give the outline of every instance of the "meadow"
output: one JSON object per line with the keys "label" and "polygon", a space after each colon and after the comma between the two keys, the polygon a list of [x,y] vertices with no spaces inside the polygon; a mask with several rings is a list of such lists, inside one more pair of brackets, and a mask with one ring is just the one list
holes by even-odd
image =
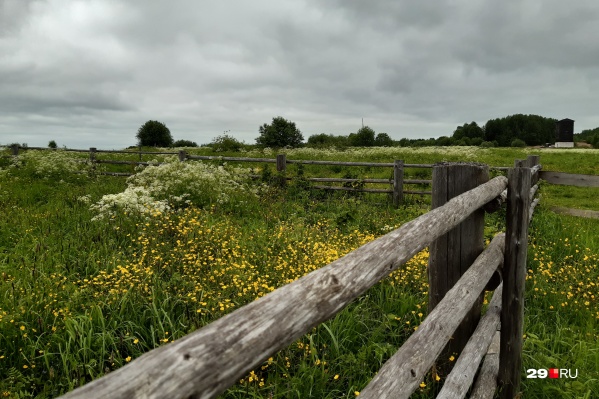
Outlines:
{"label": "meadow", "polygon": [[[282,186],[275,172],[262,164],[235,166],[216,162],[170,162],[162,166],[135,170],[138,175],[128,178],[93,175],[83,153],[25,151],[18,159],[0,159],[0,285],[0,398],[55,397],[130,362],[149,350],[162,346],[330,262],[428,210],[428,197],[407,196],[405,205],[394,210],[385,195],[326,192],[308,189],[301,179]],[[599,221],[553,214],[547,207],[560,204],[588,209],[596,207],[593,191],[541,184],[542,201],[531,224],[526,299],[522,389],[526,398],[564,397],[589,399],[599,394],[599,306]],[[224,398],[353,398],[427,315],[427,285],[426,270],[428,253],[424,251],[337,315],[274,356],[223,394]],[[504,167],[529,154],[539,154],[545,169],[576,173],[599,174],[596,150],[492,149],[446,147],[442,148],[379,148],[342,151],[305,149],[286,150],[288,159],[316,159],[385,162],[403,158],[406,163],[431,163],[443,161],[476,161]],[[389,177],[389,170],[293,165],[287,175]],[[540,380],[526,379],[525,369],[554,367],[578,370],[577,379]],[[504,228],[501,213],[487,216],[485,234],[488,239]],[[431,398],[443,382],[425,379],[413,397]],[[408,176],[426,177],[430,169],[407,170]],[[242,154],[265,157],[275,155],[269,149]],[[257,182],[248,178],[252,172],[263,175]],[[177,157],[148,157],[164,162]],[[205,155],[206,149],[188,150]],[[120,168],[102,165],[108,170]]]}

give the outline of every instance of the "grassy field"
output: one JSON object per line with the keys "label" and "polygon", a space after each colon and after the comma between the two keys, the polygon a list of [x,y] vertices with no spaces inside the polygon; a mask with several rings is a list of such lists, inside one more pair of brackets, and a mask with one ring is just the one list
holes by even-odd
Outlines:
{"label": "grassy field", "polygon": [[[385,195],[352,195],[306,190],[302,180],[283,186],[247,180],[247,171],[214,162],[200,168],[198,162],[148,169],[132,179],[74,174],[90,166],[73,160],[78,155],[61,152],[44,155],[31,151],[18,162],[2,160],[0,175],[0,285],[0,397],[54,397],[125,364],[147,351],[170,342],[294,280],[427,211],[429,199],[410,195],[405,206],[394,210]],[[531,225],[526,300],[523,388],[525,398],[592,398],[599,394],[598,296],[599,221],[555,215],[546,208],[551,204],[592,209],[597,205],[588,189],[575,190],[546,184],[541,187],[542,203]],[[353,398],[426,316],[428,287],[426,280],[427,251],[421,252],[402,269],[380,283],[336,316],[276,355],[241,380],[222,396],[229,398]],[[510,167],[515,159],[538,153],[546,170],[599,174],[596,150],[567,151],[457,148],[434,149],[367,149],[347,151],[288,150],[287,158],[385,162],[403,158],[406,163],[431,163],[443,161],[473,161]],[[299,170],[293,165],[287,175],[389,177],[390,170],[307,166]],[[577,379],[526,379],[524,369],[553,367],[579,370]],[[413,397],[432,398],[443,381],[434,381],[425,380]],[[488,239],[503,228],[501,215],[490,215],[485,232]],[[265,178],[276,173],[258,163],[250,166]],[[430,170],[410,170],[414,177],[426,177]],[[271,156],[268,151],[243,156]]]}

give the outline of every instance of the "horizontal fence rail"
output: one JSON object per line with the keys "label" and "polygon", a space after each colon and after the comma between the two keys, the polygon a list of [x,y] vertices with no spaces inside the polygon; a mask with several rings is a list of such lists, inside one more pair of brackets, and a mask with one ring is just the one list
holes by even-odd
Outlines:
{"label": "horizontal fence rail", "polygon": [[408,398],[416,390],[426,374],[476,300],[480,295],[496,269],[503,261],[503,255],[505,236],[501,234],[496,236],[488,247],[477,259],[456,284],[436,306],[404,344],[383,366],[365,389],[360,393],[360,397],[376,399],[395,398],[395,399]]}
{"label": "horizontal fence rail", "polygon": [[447,203],[409,222],[382,237],[363,246],[326,266],[274,291],[267,295],[166,346],[151,351],[112,373],[64,395],[64,399],[96,397],[127,398],[133,396],[152,398],[175,397],[213,398],[230,386],[277,351],[285,347],[317,325],[330,318],[356,298],[402,265],[435,239],[466,219],[470,214],[500,194],[507,185],[507,178],[499,176],[484,184],[454,198]]}

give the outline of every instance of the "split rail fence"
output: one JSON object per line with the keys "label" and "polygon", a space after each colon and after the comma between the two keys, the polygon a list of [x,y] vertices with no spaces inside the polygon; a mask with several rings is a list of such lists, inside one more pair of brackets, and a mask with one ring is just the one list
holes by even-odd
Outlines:
{"label": "split rail fence", "polygon": [[[276,171],[284,175],[288,164],[309,165],[324,165],[335,166],[392,168],[393,172],[391,179],[327,178],[312,177],[305,180],[315,183],[343,183],[344,186],[321,185],[317,184],[310,187],[315,189],[334,190],[373,193],[384,193],[392,195],[393,205],[397,206],[404,201],[404,194],[423,195],[431,195],[432,191],[427,191],[411,189],[406,189],[405,185],[431,185],[431,179],[404,179],[404,168],[432,168],[433,164],[406,164],[401,160],[396,160],[392,163],[353,162],[311,160],[293,160],[287,159],[285,154],[279,154],[274,158],[261,158],[214,156],[198,156],[188,154],[184,151],[174,152],[151,152],[135,151],[101,150],[92,147],[88,149],[63,149],[68,151],[89,153],[89,159],[92,164],[136,165],[151,166],[160,164],[142,161],[142,155],[177,155],[181,162],[189,160],[207,160],[229,162],[267,163],[276,164]],[[97,155],[103,153],[134,154],[139,155],[139,161],[115,160],[98,159]],[[48,148],[40,147],[22,147],[15,145],[11,147],[13,155],[18,155],[20,149],[27,150],[48,150]],[[358,187],[350,186],[353,184],[383,184],[390,185],[391,189]],[[132,173],[112,172],[98,172],[101,174],[115,176],[130,176]],[[285,180],[293,180],[293,177],[286,177]]]}
{"label": "split rail fence", "polygon": [[[409,398],[437,361],[443,369],[439,356],[448,348],[459,355],[437,398],[463,398],[474,382],[471,398],[492,398],[498,390],[501,399],[514,399],[519,393],[523,323],[523,299],[525,282],[528,228],[537,200],[531,201],[538,188],[536,184],[539,173],[538,157],[533,156],[509,169],[508,175],[489,179],[489,167],[479,164],[436,164],[433,168],[433,210],[365,245],[326,266],[304,276],[170,344],[150,351],[125,366],[64,395],[62,399],[99,398],[214,398],[274,354],[334,315],[374,285],[399,268],[425,247],[430,246],[429,273],[429,313],[420,326],[384,365],[359,395],[364,398]],[[484,212],[497,210],[503,202],[507,203],[506,232],[498,235],[484,248]],[[486,290],[495,290],[487,310],[481,318],[482,293]]]}

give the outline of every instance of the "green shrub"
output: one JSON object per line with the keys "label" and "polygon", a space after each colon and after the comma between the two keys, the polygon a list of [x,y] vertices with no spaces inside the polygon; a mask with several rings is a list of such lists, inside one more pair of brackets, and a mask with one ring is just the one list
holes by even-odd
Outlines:
{"label": "green shrub", "polygon": [[522,148],[526,147],[526,143],[523,140],[519,139],[514,139],[511,143],[511,147],[517,147]]}

